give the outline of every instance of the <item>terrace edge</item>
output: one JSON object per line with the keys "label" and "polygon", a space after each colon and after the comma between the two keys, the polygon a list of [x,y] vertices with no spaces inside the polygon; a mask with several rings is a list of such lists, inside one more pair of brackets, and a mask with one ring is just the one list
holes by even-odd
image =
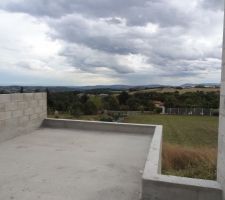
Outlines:
{"label": "terrace edge", "polygon": [[216,181],[197,179],[183,177],[163,175],[161,173],[161,163],[162,141],[162,126],[156,126],[155,132],[154,134],[147,159],[142,178],[142,185],[141,200],[172,200],[170,199],[177,200],[221,200],[222,198],[222,188],[220,184]]}

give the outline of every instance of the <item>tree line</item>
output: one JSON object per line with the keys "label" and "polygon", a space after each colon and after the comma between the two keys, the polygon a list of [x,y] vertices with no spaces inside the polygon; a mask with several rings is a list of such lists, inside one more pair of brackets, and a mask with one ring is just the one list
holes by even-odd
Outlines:
{"label": "tree line", "polygon": [[48,108],[49,112],[53,112],[56,110],[62,112],[69,113],[74,116],[83,115],[92,115],[100,113],[105,110],[124,111],[145,111],[160,112],[160,109],[155,106],[154,101],[159,101],[164,103],[165,107],[194,108],[192,107],[212,108],[217,109],[219,106],[219,93],[215,92],[189,92],[181,94],[178,92],[169,93],[149,92],[142,92],[131,94],[125,91],[121,92],[118,94],[111,93],[107,94],[91,93],[69,92],[51,92],[47,91],[48,101]]}

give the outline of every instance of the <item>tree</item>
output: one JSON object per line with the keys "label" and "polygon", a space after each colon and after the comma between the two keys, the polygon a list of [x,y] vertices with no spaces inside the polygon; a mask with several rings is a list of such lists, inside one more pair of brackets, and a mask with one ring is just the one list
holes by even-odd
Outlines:
{"label": "tree", "polygon": [[83,94],[80,98],[80,102],[83,104],[85,104],[88,100],[89,98],[87,94]]}
{"label": "tree", "polygon": [[81,107],[82,109],[82,104],[79,102],[73,102],[73,103],[70,108],[70,114],[73,116],[78,117],[83,114],[82,111]]}
{"label": "tree", "polygon": [[142,112],[143,114],[144,110],[145,110],[143,105],[140,105],[138,108],[138,110]]}
{"label": "tree", "polygon": [[54,105],[52,97],[51,99],[51,94],[48,88],[46,88],[47,100],[47,105],[48,111],[51,111],[49,112],[53,111],[53,105]]}
{"label": "tree", "polygon": [[84,103],[83,110],[84,114],[89,115],[93,115],[97,114],[98,109],[97,108],[93,101],[89,99],[85,104]]}
{"label": "tree", "polygon": [[24,93],[24,88],[22,86],[20,89],[20,93]]}
{"label": "tree", "polygon": [[101,97],[97,96],[91,96],[90,99],[95,105],[98,111],[102,110],[103,109],[103,105]]}
{"label": "tree", "polygon": [[129,94],[125,91],[124,91],[121,93],[120,94],[118,97],[118,98],[120,105],[126,105],[127,101],[129,98]]}
{"label": "tree", "polygon": [[127,104],[128,105],[130,110],[135,111],[137,111],[140,105],[140,102],[138,98],[132,97],[128,99]]}
{"label": "tree", "polygon": [[153,101],[149,100],[151,101],[148,101],[147,106],[148,110],[153,111],[155,108],[155,103],[154,105]]}
{"label": "tree", "polygon": [[109,95],[111,96],[108,96],[103,99],[104,103],[104,108],[107,110],[119,110],[119,104],[118,100],[115,96]]}
{"label": "tree", "polygon": [[175,96],[171,94],[166,96],[165,97],[165,106],[168,107],[176,107],[177,105],[177,100]]}

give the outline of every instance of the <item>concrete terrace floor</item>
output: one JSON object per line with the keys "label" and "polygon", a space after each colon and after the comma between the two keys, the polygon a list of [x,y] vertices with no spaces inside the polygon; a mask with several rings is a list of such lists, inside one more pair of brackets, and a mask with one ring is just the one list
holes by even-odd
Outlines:
{"label": "concrete terrace floor", "polygon": [[0,199],[3,200],[67,200],[139,200],[141,185],[141,172],[144,168],[145,163],[151,140],[151,135],[105,132],[43,128],[36,131],[31,134],[20,136],[0,144]]}

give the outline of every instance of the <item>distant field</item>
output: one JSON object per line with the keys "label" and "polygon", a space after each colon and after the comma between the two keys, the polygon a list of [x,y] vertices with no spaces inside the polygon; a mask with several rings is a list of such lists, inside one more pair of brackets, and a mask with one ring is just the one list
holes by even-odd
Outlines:
{"label": "distant field", "polygon": [[176,92],[176,91],[180,93],[181,94],[188,92],[195,92],[199,91],[206,92],[220,92],[220,88],[187,88],[183,89],[169,88],[153,88],[155,89],[150,89],[135,91],[129,93],[132,94],[136,93],[149,92],[158,92],[162,93],[169,92]]}
{"label": "distant field", "polygon": [[[216,165],[218,130],[218,117],[200,116],[186,116],[164,115],[139,115],[135,116],[130,116],[124,121],[127,123],[154,124],[158,124],[163,125],[163,141],[162,170],[164,174],[182,176],[195,178],[208,179],[216,180]],[[99,120],[101,116],[97,115],[85,115],[76,119],[87,120]],[[60,114],[59,118],[71,119],[75,118],[70,115],[66,114]],[[52,114],[48,117],[54,117]]]}
{"label": "distant field", "polygon": [[216,162],[217,150],[218,128],[218,117],[194,116],[182,116],[160,115],[139,115],[137,116],[131,116],[126,119],[125,122],[132,123],[157,124],[163,124],[163,142],[164,140],[163,149],[163,173],[166,174],[205,179],[216,179]]}

